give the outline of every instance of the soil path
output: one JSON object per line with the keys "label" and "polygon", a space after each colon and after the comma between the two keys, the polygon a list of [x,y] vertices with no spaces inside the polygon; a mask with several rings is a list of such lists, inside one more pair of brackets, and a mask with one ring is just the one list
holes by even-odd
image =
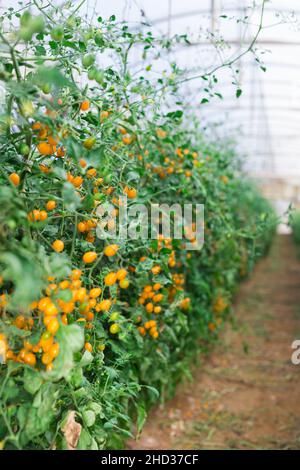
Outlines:
{"label": "soil path", "polygon": [[291,345],[294,339],[300,339],[300,262],[290,236],[277,236],[269,256],[258,263],[251,278],[242,285],[234,307],[234,323],[225,328],[216,347],[209,358],[204,358],[201,365],[194,372],[194,381],[182,384],[177,389],[176,396],[163,407],[158,407],[151,412],[140,439],[136,442],[130,442],[128,448],[136,449],[300,449],[300,365],[296,366],[291,363]]}

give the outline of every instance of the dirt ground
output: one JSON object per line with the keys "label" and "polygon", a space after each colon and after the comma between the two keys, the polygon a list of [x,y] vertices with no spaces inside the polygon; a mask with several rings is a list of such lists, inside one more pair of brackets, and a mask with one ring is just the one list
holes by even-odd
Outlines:
{"label": "dirt ground", "polygon": [[203,358],[202,363],[194,373],[194,382],[183,383],[179,386],[175,397],[163,407],[159,406],[151,412],[140,439],[129,443],[127,448],[136,449],[159,449],[300,449],[300,365],[296,366],[291,363],[291,343],[296,339],[300,339],[300,262],[290,236],[282,235],[276,238],[269,256],[258,263],[251,278],[242,284],[234,306],[234,321],[225,328],[218,343],[209,358]]}

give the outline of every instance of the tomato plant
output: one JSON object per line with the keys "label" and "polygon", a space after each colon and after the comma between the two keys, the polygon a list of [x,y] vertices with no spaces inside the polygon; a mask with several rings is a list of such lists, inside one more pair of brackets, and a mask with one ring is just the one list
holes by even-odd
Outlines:
{"label": "tomato plant", "polygon": [[[248,274],[256,258],[264,253],[270,242],[275,222],[270,206],[237,170],[235,150],[227,142],[213,142],[202,132],[196,117],[185,113],[176,103],[176,66],[172,73],[148,78],[145,61],[160,55],[159,48],[169,47],[150,33],[131,31],[126,24],[100,18],[95,26],[88,24],[73,11],[47,8],[35,14],[24,8],[14,14],[10,11],[2,17],[1,32],[2,47],[0,77],[5,90],[4,104],[1,111],[0,264],[1,275],[0,324],[1,385],[0,390],[0,442],[4,449],[61,449],[74,447],[80,449],[120,448],[132,434],[135,421],[139,432],[151,404],[170,395],[179,379],[187,373],[189,361],[213,340],[227,315],[238,280]],[[125,194],[129,203],[201,203],[205,205],[205,242],[201,251],[187,251],[184,241],[161,236],[156,239],[121,239],[110,237]],[[107,201],[115,208],[106,222],[107,240],[97,237],[98,206]],[[140,57],[143,71],[133,75],[129,66],[129,55],[134,46]]]}
{"label": "tomato plant", "polygon": [[299,247],[300,243],[300,215],[299,211],[295,211],[297,212],[290,212],[289,215],[289,224],[292,230],[292,232],[293,238],[297,246]]}

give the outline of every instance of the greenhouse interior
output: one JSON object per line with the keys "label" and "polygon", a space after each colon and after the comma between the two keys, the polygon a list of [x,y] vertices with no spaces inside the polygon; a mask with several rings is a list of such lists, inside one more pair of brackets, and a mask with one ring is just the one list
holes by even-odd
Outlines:
{"label": "greenhouse interior", "polygon": [[96,462],[134,466],[138,464],[200,464],[204,450],[300,450],[300,118],[300,6],[297,0],[110,0],[0,0],[0,449],[12,451],[99,450]]}

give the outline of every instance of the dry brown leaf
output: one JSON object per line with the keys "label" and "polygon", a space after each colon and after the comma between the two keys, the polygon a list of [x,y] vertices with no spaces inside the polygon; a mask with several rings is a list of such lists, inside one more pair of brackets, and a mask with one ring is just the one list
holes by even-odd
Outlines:
{"label": "dry brown leaf", "polygon": [[75,450],[77,446],[78,442],[81,432],[82,427],[80,423],[76,422],[75,418],[77,413],[73,410],[69,410],[64,427],[63,426],[62,431],[66,440],[67,444],[68,450]]}

